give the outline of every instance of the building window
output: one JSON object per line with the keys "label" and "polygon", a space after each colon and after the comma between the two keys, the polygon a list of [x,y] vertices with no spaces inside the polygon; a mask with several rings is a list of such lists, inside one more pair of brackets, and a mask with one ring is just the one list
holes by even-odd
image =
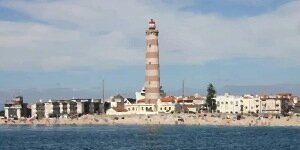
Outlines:
{"label": "building window", "polygon": [[130,108],[128,108],[128,111],[130,111]]}
{"label": "building window", "polygon": [[225,102],[225,104],[228,104],[228,102]]}
{"label": "building window", "polygon": [[149,44],[149,48],[151,48],[151,44]]}
{"label": "building window", "polygon": [[162,110],[162,107],[159,109]]}
{"label": "building window", "polygon": [[171,107],[169,107],[169,110],[171,110]]}
{"label": "building window", "polygon": [[141,110],[144,110],[143,106],[142,108],[141,106]]}

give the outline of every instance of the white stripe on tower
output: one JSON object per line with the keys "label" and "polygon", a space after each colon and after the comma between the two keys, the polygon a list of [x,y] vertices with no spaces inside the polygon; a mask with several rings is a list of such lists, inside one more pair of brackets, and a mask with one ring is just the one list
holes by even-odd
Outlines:
{"label": "white stripe on tower", "polygon": [[146,32],[146,43],[147,41],[146,48],[146,67],[145,86],[145,103],[152,104],[156,104],[158,99],[160,98],[160,79],[159,64],[159,60],[158,41],[158,30],[154,29],[156,28],[155,22],[152,18],[149,23],[149,28]]}

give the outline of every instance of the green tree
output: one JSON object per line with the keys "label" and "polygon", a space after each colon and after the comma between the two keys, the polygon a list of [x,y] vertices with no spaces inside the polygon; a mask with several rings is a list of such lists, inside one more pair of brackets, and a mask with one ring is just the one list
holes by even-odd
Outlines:
{"label": "green tree", "polygon": [[4,116],[4,111],[0,111],[0,116]]}
{"label": "green tree", "polygon": [[216,100],[214,99],[216,95],[216,91],[212,83],[211,82],[208,86],[207,90],[206,103],[208,107],[210,112],[215,111],[217,107],[216,104]]}

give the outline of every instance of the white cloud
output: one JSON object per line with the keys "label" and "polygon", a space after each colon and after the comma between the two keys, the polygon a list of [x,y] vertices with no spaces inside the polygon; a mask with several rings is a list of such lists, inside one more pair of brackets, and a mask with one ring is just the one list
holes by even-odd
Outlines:
{"label": "white cloud", "polygon": [[296,1],[280,6],[277,10],[257,16],[239,18],[235,19],[221,17],[217,14],[205,14],[188,12],[180,9],[183,5],[193,5],[193,0],[184,4],[179,1],[172,3],[165,3],[158,1],[154,3],[137,1],[120,1],[112,0],[108,1],[90,0],[86,1],[72,0],[62,1],[1,1],[0,5],[23,12],[31,16],[36,21],[20,22],[14,22],[0,21],[0,70],[55,70],[80,68],[99,69],[118,67],[125,65],[136,65],[144,63],[145,50],[144,43],[144,34],[149,18],[155,18],[160,34],[160,41],[161,63],[166,64],[202,64],[211,60],[236,57],[247,57],[288,60],[291,64],[300,65],[298,57],[300,53],[300,2]]}

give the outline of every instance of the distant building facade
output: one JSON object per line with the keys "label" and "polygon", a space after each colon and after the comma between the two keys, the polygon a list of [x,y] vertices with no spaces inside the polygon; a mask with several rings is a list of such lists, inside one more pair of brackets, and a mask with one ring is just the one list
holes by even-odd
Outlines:
{"label": "distant building facade", "polygon": [[248,94],[245,95],[241,97],[240,105],[240,109],[239,113],[245,113],[249,114],[256,113],[261,113],[261,104],[260,97],[257,95],[255,96]]}
{"label": "distant building facade", "polygon": [[4,108],[5,112],[5,117],[8,118],[14,118],[18,119],[22,117],[24,117],[26,118],[30,116],[30,110],[27,106],[28,104],[23,102],[23,98],[22,96],[18,96],[14,98],[10,101],[6,103],[5,104]]}
{"label": "distant building facade", "polygon": [[197,95],[192,96],[188,96],[181,98],[183,97],[178,97],[176,102],[177,104],[176,112],[193,112],[191,113],[202,112],[204,110],[206,110],[206,97],[202,96],[200,96],[196,94]]}
{"label": "distant building facade", "polygon": [[260,97],[261,105],[261,113],[274,114],[280,114],[281,112],[281,100],[275,95],[270,95],[266,96],[262,96]]}
{"label": "distant building facade", "polygon": [[294,113],[300,114],[300,102],[297,102],[295,105],[294,109]]}
{"label": "distant building facade", "polygon": [[174,113],[175,111],[176,101],[176,97],[172,96],[167,96],[160,98],[157,103],[158,111],[158,113]]}
{"label": "distant building facade", "polygon": [[216,99],[217,109],[215,110],[219,113],[241,113],[241,104],[243,101],[243,97],[239,96],[230,95],[229,93],[226,93],[222,96],[218,96],[214,99]]}
{"label": "distant building facade", "polygon": [[72,99],[68,100],[50,100],[46,102],[39,102],[31,105],[31,115],[39,119],[46,118],[54,118],[52,117],[59,118],[57,117],[64,118],[69,117],[78,116],[86,114],[98,114],[102,112],[103,106],[103,101],[100,100],[102,99]]}
{"label": "distant building facade", "polygon": [[217,107],[217,112],[222,113],[245,113],[250,114],[254,113],[275,114],[285,114],[292,113],[296,106],[294,102],[298,102],[298,97],[294,96],[293,97],[291,93],[279,93],[275,95],[269,95],[257,96],[259,95],[254,96],[252,95],[236,96],[226,93],[222,96],[218,96],[214,99],[216,99]]}

